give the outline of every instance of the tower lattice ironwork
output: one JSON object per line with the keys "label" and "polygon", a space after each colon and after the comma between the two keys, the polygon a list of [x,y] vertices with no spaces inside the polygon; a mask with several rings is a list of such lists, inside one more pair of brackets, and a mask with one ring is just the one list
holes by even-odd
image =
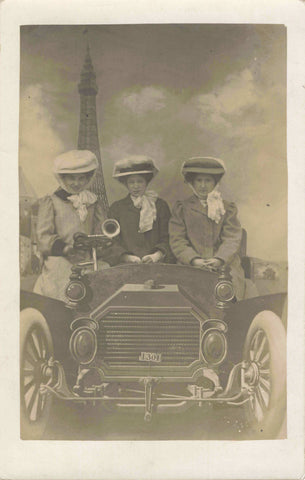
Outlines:
{"label": "tower lattice ironwork", "polygon": [[80,119],[78,141],[78,149],[83,150],[90,150],[96,154],[99,164],[98,169],[93,182],[91,185],[91,189],[99,198],[105,214],[106,215],[109,206],[107,197],[101,160],[96,111],[96,96],[98,92],[96,77],[91,59],[89,46],[88,44],[84,64],[81,73],[80,83],[78,85],[78,89],[80,96]]}

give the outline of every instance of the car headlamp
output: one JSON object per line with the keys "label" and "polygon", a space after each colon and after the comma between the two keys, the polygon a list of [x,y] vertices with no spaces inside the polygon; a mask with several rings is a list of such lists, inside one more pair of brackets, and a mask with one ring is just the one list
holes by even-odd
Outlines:
{"label": "car headlamp", "polygon": [[207,364],[213,365],[217,365],[221,363],[224,359],[226,355],[227,351],[227,341],[224,333],[216,329],[209,329],[203,335],[201,343],[201,347],[202,355]]}
{"label": "car headlamp", "polygon": [[231,282],[230,281],[223,280],[219,282],[218,282],[215,287],[215,294],[218,300],[225,302],[229,302],[233,299],[235,294],[233,286]]}
{"label": "car headlamp", "polygon": [[80,327],[73,332],[70,339],[69,347],[72,355],[74,359],[80,363],[84,364],[88,364],[94,359],[97,349],[97,340],[95,332],[91,328],[87,327]]}
{"label": "car headlamp", "polygon": [[65,291],[65,294],[68,299],[73,302],[78,302],[84,299],[86,295],[87,292],[84,283],[78,280],[74,280],[70,281]]}

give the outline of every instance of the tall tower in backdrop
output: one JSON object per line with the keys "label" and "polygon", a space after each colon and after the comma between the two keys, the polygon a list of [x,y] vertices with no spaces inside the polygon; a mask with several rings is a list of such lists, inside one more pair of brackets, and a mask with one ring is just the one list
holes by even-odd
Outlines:
{"label": "tall tower in backdrop", "polygon": [[80,95],[80,120],[78,140],[78,149],[85,150],[89,150],[95,153],[99,162],[99,166],[93,183],[91,189],[99,198],[105,214],[108,212],[108,203],[104,180],[100,151],[100,147],[97,124],[96,107],[96,97],[98,90],[96,82],[96,75],[93,68],[90,52],[89,45],[87,45],[87,50],[78,88]]}

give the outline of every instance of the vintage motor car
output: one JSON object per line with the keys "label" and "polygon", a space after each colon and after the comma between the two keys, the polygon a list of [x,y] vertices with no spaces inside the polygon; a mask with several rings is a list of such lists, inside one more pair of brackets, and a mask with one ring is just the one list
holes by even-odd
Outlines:
{"label": "vintage motor car", "polygon": [[[25,291],[21,291],[20,357],[21,438],[41,438],[48,422],[54,397],[67,401],[94,405],[98,402],[113,409],[142,412],[144,421],[150,422],[154,416],[165,412],[180,413],[191,407],[200,407],[204,404],[243,406],[251,429],[260,436],[275,438],[284,431],[286,404],[286,350],[285,315],[286,293],[274,293],[236,301],[229,271],[225,266],[218,271],[210,271],[188,266],[164,264],[142,264],[122,265],[98,271],[95,252],[105,241],[118,233],[115,221],[107,221],[103,236],[79,236],[75,239],[77,247],[92,248],[93,270],[88,272],[89,264],[78,264],[72,268],[70,281],[65,290],[66,303]],[[245,270],[249,269],[250,260],[244,257]]]}

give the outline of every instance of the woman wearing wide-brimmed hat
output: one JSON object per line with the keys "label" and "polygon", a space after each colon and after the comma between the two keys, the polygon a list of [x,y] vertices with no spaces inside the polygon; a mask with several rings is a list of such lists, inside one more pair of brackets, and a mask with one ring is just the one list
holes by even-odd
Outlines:
{"label": "woman wearing wide-brimmed hat", "polygon": [[[81,252],[73,250],[73,235],[77,232],[82,232],[86,234],[101,233],[101,226],[105,218],[101,208],[94,193],[88,190],[98,166],[98,162],[95,154],[87,150],[71,150],[60,155],[55,159],[53,172],[60,186],[53,194],[45,196],[40,201],[37,223],[37,238],[38,248],[43,257],[43,263],[42,272],[35,285],[34,292],[65,301],[65,288],[69,280],[72,264],[89,260],[89,252]],[[100,259],[99,268],[110,266]]]}
{"label": "woman wearing wide-brimmed hat", "polygon": [[189,198],[176,203],[169,226],[170,240],[170,246],[179,263],[202,267],[208,267],[217,268],[224,264],[229,264],[237,300],[244,298],[245,292],[245,283],[244,274],[238,253],[240,247],[242,235],[242,229],[237,216],[237,209],[234,203],[223,200],[218,185],[225,172],[225,166],[222,160],[211,157],[194,157],[185,161],[182,166],[182,174],[193,193]]}
{"label": "woman wearing wide-brimmed hat", "polygon": [[128,263],[146,263],[169,262],[171,257],[170,254],[168,230],[168,224],[170,216],[170,210],[166,202],[160,198],[154,191],[146,189],[148,185],[158,172],[158,169],[151,158],[145,155],[133,155],[116,162],[114,167],[113,178],[121,182],[128,189],[128,195],[124,198],[113,203],[109,210],[108,216],[117,220],[120,225],[120,234],[118,242],[121,249],[119,262]]}

